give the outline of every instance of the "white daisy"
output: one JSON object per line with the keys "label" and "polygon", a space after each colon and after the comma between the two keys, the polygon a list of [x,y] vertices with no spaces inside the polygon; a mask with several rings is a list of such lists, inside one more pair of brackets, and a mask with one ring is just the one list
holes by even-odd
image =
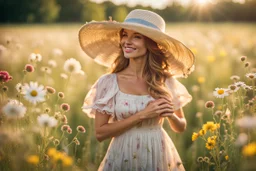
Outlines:
{"label": "white daisy", "polygon": [[57,64],[55,60],[50,60],[49,59],[48,64],[51,68],[53,68],[57,67]]}
{"label": "white daisy", "polygon": [[63,51],[61,50],[62,49],[54,48],[52,52],[54,56],[62,56],[63,55]]}
{"label": "white daisy", "polygon": [[27,109],[26,108],[22,103],[16,100],[10,100],[2,109],[3,113],[9,118],[20,118],[24,117],[24,113],[25,114]]}
{"label": "white daisy", "polygon": [[79,73],[81,69],[81,65],[80,62],[73,58],[69,58],[71,59],[66,60],[64,64],[64,69],[66,72],[73,73]]}
{"label": "white daisy", "polygon": [[246,85],[242,87],[246,90],[252,90],[254,88],[251,86]]}
{"label": "white daisy", "polygon": [[43,59],[42,58],[41,54],[35,53],[31,53],[29,57],[29,61],[32,62],[39,62]]}
{"label": "white daisy", "polygon": [[44,66],[42,68],[41,66],[41,71],[47,73],[47,74],[51,74],[52,72],[51,68]]}
{"label": "white daisy", "polygon": [[236,75],[234,75],[230,77],[230,79],[236,81],[240,80],[240,77]]}
{"label": "white daisy", "polygon": [[247,85],[243,82],[239,81],[240,82],[236,82],[235,85],[238,87],[243,87]]}
{"label": "white daisy", "polygon": [[256,78],[256,73],[247,73],[246,76],[247,78],[254,79]]}
{"label": "white daisy", "polygon": [[47,114],[41,114],[41,115],[37,117],[38,124],[42,127],[55,127],[57,124],[57,120],[53,117],[51,117]]}
{"label": "white daisy", "polygon": [[41,102],[45,101],[46,90],[45,90],[43,85],[38,86],[38,83],[36,82],[30,82],[30,84],[25,83],[25,86],[24,84],[22,94],[24,94],[24,98],[28,101],[34,104],[38,103],[36,102]]}
{"label": "white daisy", "polygon": [[229,92],[234,93],[232,92],[237,92],[238,91],[240,87],[239,87],[234,84],[232,84],[228,86]]}
{"label": "white daisy", "polygon": [[214,96],[218,98],[225,98],[223,97],[230,95],[228,93],[228,89],[220,88],[215,88],[215,91],[213,93]]}
{"label": "white daisy", "polygon": [[18,92],[21,93],[22,91],[23,86],[22,85],[21,83],[17,83],[15,87]]}
{"label": "white daisy", "polygon": [[236,147],[237,146],[241,146],[245,145],[248,141],[248,135],[244,133],[240,133],[237,138],[235,142]]}

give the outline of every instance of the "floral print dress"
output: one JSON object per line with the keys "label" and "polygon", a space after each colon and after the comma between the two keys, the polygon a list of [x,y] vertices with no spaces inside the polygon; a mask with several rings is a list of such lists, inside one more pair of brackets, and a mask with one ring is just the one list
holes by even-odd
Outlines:
{"label": "floral print dress", "polygon": [[[113,138],[110,144],[107,152],[103,160],[100,165],[98,170],[109,171],[168,171],[185,170],[182,164],[182,162],[176,149],[172,141],[162,126],[163,122],[163,117],[156,117],[156,118],[145,120],[139,125],[130,129],[122,134]],[[150,101],[155,99],[149,95],[137,95],[127,94],[120,91],[118,86],[116,73],[101,76],[92,87],[86,96],[84,101],[83,110],[90,117],[94,118],[95,112],[97,111],[111,116],[113,122],[119,121],[129,117],[134,114],[144,109]],[[192,98],[183,85],[174,78],[168,78],[166,81],[166,85],[170,91],[173,98],[172,101],[174,104],[174,109],[178,109],[191,101]]]}

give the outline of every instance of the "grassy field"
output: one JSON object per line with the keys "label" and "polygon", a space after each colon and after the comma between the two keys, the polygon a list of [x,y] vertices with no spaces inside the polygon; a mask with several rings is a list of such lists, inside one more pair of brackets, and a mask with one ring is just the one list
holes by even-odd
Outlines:
{"label": "grassy field", "polygon": [[[96,170],[106,151],[110,140],[100,143],[96,141],[94,133],[94,120],[89,118],[82,112],[81,107],[85,96],[91,86],[100,76],[109,70],[97,64],[83,53],[79,46],[78,39],[78,31],[82,24],[61,24],[57,25],[0,25],[0,71],[7,71],[13,77],[9,82],[1,80],[0,113],[0,170],[92,170]],[[184,166],[188,170],[255,170],[256,146],[256,100],[255,96],[256,70],[256,25],[245,23],[173,23],[167,25],[167,33],[187,45],[194,53],[196,57],[196,69],[187,79],[179,79],[187,88],[193,97],[193,101],[184,107],[185,115],[188,123],[186,132],[179,134],[173,133],[165,121],[164,126],[174,142],[181,156]],[[45,99],[35,105],[25,98],[23,94],[17,90],[17,84],[25,85],[31,81],[36,82],[44,87],[48,86]],[[27,109],[23,117],[18,118],[3,110],[9,104],[8,99],[17,100]],[[64,66],[69,58],[75,58],[81,65],[81,73],[69,73]],[[37,118],[43,114],[47,114],[57,119],[57,124],[52,127],[48,125],[41,126]],[[222,98],[216,98],[213,94],[216,88],[223,88],[216,92],[219,96],[226,95]],[[76,128],[80,125],[86,129],[85,133],[79,133]],[[42,60],[30,58],[32,53],[42,56]],[[64,130],[63,125],[68,125],[72,133]],[[65,98],[60,97],[59,92],[64,92]],[[33,67],[35,72],[29,72],[29,67]],[[233,84],[233,89],[227,88]],[[241,77],[236,80],[233,76]],[[24,71],[26,65],[28,71]],[[12,114],[21,113],[17,111]]]}

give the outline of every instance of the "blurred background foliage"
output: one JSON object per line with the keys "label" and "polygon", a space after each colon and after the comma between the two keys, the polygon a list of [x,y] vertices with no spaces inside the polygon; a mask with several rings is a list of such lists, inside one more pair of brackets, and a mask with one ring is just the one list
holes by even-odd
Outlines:
{"label": "blurred background foliage", "polygon": [[170,1],[169,5],[162,9],[154,9],[151,7],[147,7],[139,5],[132,7],[130,7],[124,4],[120,5],[116,5],[110,1],[106,1],[100,4],[87,0],[25,0],[21,1],[15,0],[0,0],[0,23],[51,23],[56,22],[60,23],[67,22],[82,22],[94,20],[105,20],[112,16],[114,20],[121,21],[124,19],[128,12],[135,8],[146,9],[154,11],[161,15],[167,22],[172,21],[203,21],[207,22],[218,21],[216,22],[227,21],[242,22],[240,21],[252,22],[256,21],[256,0],[245,0],[244,3],[238,3],[231,0],[215,0],[214,3],[208,3],[207,8],[203,8],[196,3],[195,0],[190,2],[190,4],[186,6],[180,4],[179,1]]}

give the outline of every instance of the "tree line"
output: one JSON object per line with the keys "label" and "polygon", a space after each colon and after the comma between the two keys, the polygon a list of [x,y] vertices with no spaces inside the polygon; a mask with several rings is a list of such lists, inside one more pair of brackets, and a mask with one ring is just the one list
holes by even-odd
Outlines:
{"label": "tree line", "polygon": [[104,20],[108,20],[110,15],[115,21],[123,21],[128,12],[134,9],[146,9],[154,11],[161,15],[167,22],[180,21],[188,22],[191,21],[218,22],[226,21],[241,22],[256,22],[256,0],[247,0],[242,4],[233,2],[232,0],[226,0],[218,1],[213,4],[207,4],[207,6],[200,6],[196,3],[192,3],[187,6],[183,6],[175,1],[171,3],[164,9],[154,9],[151,7],[146,7],[139,5],[133,7],[129,7],[126,5],[116,5],[110,1],[106,1],[100,4],[95,3],[88,0],[21,0],[23,1],[15,0],[0,0],[0,23],[51,23],[55,22],[59,23],[68,22],[84,22],[94,20],[99,21]]}

